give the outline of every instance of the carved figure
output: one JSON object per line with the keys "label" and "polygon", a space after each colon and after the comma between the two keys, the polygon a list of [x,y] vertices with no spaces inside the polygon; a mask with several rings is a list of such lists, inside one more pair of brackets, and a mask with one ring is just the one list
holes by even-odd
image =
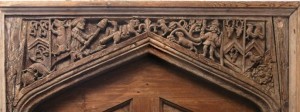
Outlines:
{"label": "carved figure", "polygon": [[195,43],[190,40],[186,39],[183,33],[184,32],[179,31],[174,34],[178,37],[178,39],[177,43],[183,46],[188,47],[190,47],[188,48],[192,51],[193,49],[197,54],[198,52],[198,51],[195,46],[198,45],[202,44],[200,43]]}
{"label": "carved figure", "polygon": [[80,17],[81,18],[77,18],[72,21],[72,27],[73,25],[71,38],[72,36],[71,45],[71,59],[74,61],[78,59],[84,58],[83,57],[83,55],[81,51],[80,50],[83,45],[87,44],[87,41],[90,36],[91,35],[89,35],[84,32],[85,24],[85,19]]}
{"label": "carved figure", "polygon": [[203,50],[203,54],[201,55],[206,56],[208,52],[208,48],[209,50],[209,57],[211,60],[215,60],[214,57],[214,52],[216,47],[220,45],[221,39],[221,37],[222,33],[219,37],[218,33],[220,32],[220,29],[218,28],[219,24],[218,20],[213,20],[209,29],[206,30],[210,31],[204,34],[200,35],[201,40],[205,40],[203,44],[204,45]]}
{"label": "carved figure", "polygon": [[65,27],[66,27],[65,25],[66,21],[61,21],[57,19],[55,19],[53,23],[53,27],[54,26],[57,28],[55,29],[54,30],[52,26],[51,32],[52,31],[56,36],[57,34],[56,40],[54,44],[57,46],[57,50],[52,53],[56,56],[68,51],[67,47],[66,44],[67,46],[66,37],[67,39],[66,35],[66,31]]}
{"label": "carved figure", "polygon": [[107,19],[103,19],[97,24],[97,28],[95,32],[89,35],[84,32],[85,24],[85,19],[83,18],[77,18],[72,21],[72,25],[74,28],[72,30],[72,39],[71,48],[72,46],[71,52],[72,50],[71,59],[74,61],[78,59],[84,58],[82,57],[90,52],[84,52],[94,38],[100,31],[100,30],[105,28],[107,24],[108,20]]}
{"label": "carved figure", "polygon": [[[96,36],[97,34],[98,36],[98,32],[99,33],[101,29],[105,29],[108,23],[108,19],[103,19],[97,24],[97,28],[95,32],[89,35],[89,38],[84,45],[80,50],[82,52],[88,47]],[[98,47],[103,48],[106,46],[104,45],[100,45],[100,46],[97,47],[100,48]]]}
{"label": "carved figure", "polygon": [[118,31],[118,25],[117,21],[108,21],[108,23],[112,25],[112,29],[111,27],[106,28],[105,36],[108,36]]}

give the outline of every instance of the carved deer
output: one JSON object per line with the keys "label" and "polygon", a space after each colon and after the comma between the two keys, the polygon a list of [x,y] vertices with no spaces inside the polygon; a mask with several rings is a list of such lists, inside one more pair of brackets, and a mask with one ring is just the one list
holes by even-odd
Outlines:
{"label": "carved deer", "polygon": [[243,31],[244,27],[244,21],[240,20],[236,20],[235,28],[236,30],[237,37],[238,39],[241,35]]}
{"label": "carved deer", "polygon": [[224,20],[226,21],[225,24],[225,29],[227,33],[227,37],[230,38],[232,35],[234,30],[235,20]]}

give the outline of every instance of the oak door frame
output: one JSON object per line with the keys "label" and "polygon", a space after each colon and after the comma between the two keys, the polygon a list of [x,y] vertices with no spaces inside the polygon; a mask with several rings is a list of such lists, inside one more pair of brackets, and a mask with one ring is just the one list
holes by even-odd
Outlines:
{"label": "oak door frame", "polygon": [[[59,3],[55,2],[0,2],[0,36],[1,34],[0,41],[0,112],[6,112],[6,88],[5,65],[5,47],[5,36],[4,32],[5,30],[4,26],[5,16],[10,15],[21,15],[24,13],[18,13],[17,10],[28,9],[34,9],[26,12],[27,14],[36,15],[40,14],[43,15],[47,15],[47,13],[39,13],[39,10],[35,9],[43,9],[51,13],[51,9],[59,8],[63,9],[70,8],[74,9],[83,8],[93,8],[102,7],[106,8],[113,7],[129,7],[144,8],[142,7],[159,8],[167,7],[172,8],[177,8],[196,9],[194,8],[210,9],[206,12],[201,12],[202,15],[208,14],[222,15],[220,14],[228,15],[232,15],[234,14],[239,15],[276,16],[289,16],[289,65],[289,83],[289,95],[288,108],[289,112],[300,112],[300,92],[300,59],[297,59],[297,55],[300,55],[300,13],[299,2],[198,2],[200,1],[187,2],[183,1],[175,2],[160,1],[160,2],[126,2],[114,1],[110,1],[106,2],[63,2]],[[60,15],[59,11],[58,10],[56,14]],[[208,11],[210,10],[215,10],[213,11]]]}
{"label": "oak door frame", "polygon": [[300,61],[299,57],[300,53],[300,13],[300,7],[290,16],[289,21],[289,64],[289,112],[299,112],[300,110],[300,68]]}

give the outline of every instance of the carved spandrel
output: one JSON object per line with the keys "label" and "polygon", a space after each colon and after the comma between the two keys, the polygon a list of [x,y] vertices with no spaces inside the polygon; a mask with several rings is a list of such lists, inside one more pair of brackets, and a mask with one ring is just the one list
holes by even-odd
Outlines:
{"label": "carved spandrel", "polygon": [[171,42],[183,48],[188,52],[194,53],[200,59],[204,59],[214,64],[226,67],[247,77],[263,87],[266,92],[273,92],[274,87],[273,82],[273,74],[269,71],[273,69],[271,65],[273,62],[267,61],[267,55],[269,51],[266,47],[266,32],[266,26],[265,21],[258,21],[243,19],[182,19],[160,18],[139,18],[135,17],[123,19],[109,18],[88,18],[80,17],[78,18],[68,18],[58,19],[56,18],[28,20],[22,20],[27,24],[26,37],[26,55],[24,60],[25,64],[22,71],[17,71],[20,77],[20,82],[15,86],[18,86],[18,91],[43,78],[55,71],[59,71],[80,60],[90,55],[121,43],[131,38],[134,38],[145,33],[154,33]]}
{"label": "carved spandrel", "polygon": [[[119,43],[128,39],[139,35],[145,32],[150,32],[155,33],[180,45],[199,55],[199,58],[206,58],[212,61],[233,69],[238,72],[242,73],[246,71],[251,67],[255,60],[252,60],[257,56],[262,56],[265,51],[265,25],[263,21],[247,21],[244,19],[167,19],[137,18],[136,17],[126,20],[101,18],[97,19],[88,19],[81,17],[77,18],[63,19],[50,19],[51,23],[46,23],[45,19],[40,23],[36,20],[28,26],[34,29],[39,32],[51,31],[51,42],[52,42],[50,54],[51,54],[51,70],[57,70],[63,68],[63,63],[73,63],[87,56]],[[48,48],[47,44],[42,44],[46,50]],[[32,38],[31,30],[28,36]],[[42,24],[37,26],[36,28],[36,23]],[[40,41],[42,42],[47,43],[47,41]]]}

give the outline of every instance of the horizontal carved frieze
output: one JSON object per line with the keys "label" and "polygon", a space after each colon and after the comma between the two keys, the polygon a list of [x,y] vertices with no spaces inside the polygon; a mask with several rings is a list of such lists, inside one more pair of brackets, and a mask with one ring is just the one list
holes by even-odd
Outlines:
{"label": "horizontal carved frieze", "polygon": [[32,19],[30,18],[19,20],[21,25],[20,36],[24,39],[19,46],[23,48],[20,53],[24,54],[20,60],[22,70],[10,70],[10,80],[8,80],[9,85],[14,85],[9,87],[11,102],[15,102],[14,97],[19,95],[19,91],[52,74],[52,72],[61,70],[89,56],[126,41],[131,38],[136,38],[145,33],[152,33],[158,36],[176,44],[180,47],[192,52],[199,58],[207,60],[213,64],[225,67],[240,74],[240,77],[246,77],[261,86],[264,92],[268,94],[274,94],[274,69],[275,62],[271,55],[275,48],[273,47],[268,47],[273,37],[267,36],[266,32],[270,26],[267,26],[267,20],[261,19],[233,18],[208,18],[160,17],[129,17],[119,18],[113,17],[93,18],[89,17],[63,18],[58,18],[46,17],[39,19]]}

